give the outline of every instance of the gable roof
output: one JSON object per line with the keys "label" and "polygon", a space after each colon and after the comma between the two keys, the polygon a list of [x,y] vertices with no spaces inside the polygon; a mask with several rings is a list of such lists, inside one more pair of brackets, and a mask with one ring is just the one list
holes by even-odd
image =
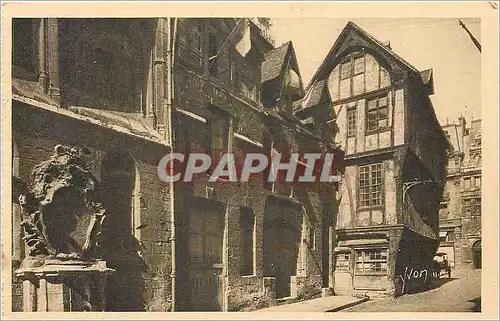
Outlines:
{"label": "gable roof", "polygon": [[287,62],[287,58],[291,56],[292,62],[291,67],[297,74],[301,78],[300,72],[296,60],[295,51],[292,43],[293,42],[289,41],[276,48],[271,50],[264,55],[264,61],[261,66],[261,82],[263,83],[275,79],[280,76],[283,68],[283,65]]}
{"label": "gable roof", "polygon": [[368,33],[356,24],[351,21],[349,21],[344,28],[334,43],[330,50],[312,78],[306,89],[307,91],[311,86],[317,79],[322,77],[329,65],[335,57],[334,53],[343,42],[349,34],[353,32],[357,33],[367,40],[386,52],[393,57],[408,69],[416,73],[420,73],[417,69],[404,59],[393,51],[391,48]]}
{"label": "gable roof", "polygon": [[313,106],[317,105],[320,101],[326,86],[327,79],[323,79],[314,83],[308,94],[304,99],[305,103],[303,107],[304,109]]}

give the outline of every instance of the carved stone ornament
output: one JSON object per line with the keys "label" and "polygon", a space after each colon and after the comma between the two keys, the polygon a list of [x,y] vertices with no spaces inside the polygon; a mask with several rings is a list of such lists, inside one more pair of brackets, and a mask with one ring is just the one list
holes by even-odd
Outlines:
{"label": "carved stone ornament", "polygon": [[98,199],[98,181],[89,170],[84,158],[85,154],[90,154],[87,149],[57,145],[51,158],[34,167],[27,193],[20,196],[23,219],[21,225],[24,229],[24,239],[29,249],[27,260],[34,257],[62,261],[87,260],[92,259],[93,254],[99,246],[98,240],[101,233],[101,228],[105,218],[105,210],[102,204]]}

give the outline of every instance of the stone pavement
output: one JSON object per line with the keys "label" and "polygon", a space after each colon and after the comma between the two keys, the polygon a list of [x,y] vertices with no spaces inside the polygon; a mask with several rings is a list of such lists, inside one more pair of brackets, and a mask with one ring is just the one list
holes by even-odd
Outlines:
{"label": "stone pavement", "polygon": [[333,312],[341,310],[364,302],[368,300],[368,298],[358,298],[350,296],[344,296],[339,295],[335,296],[324,297],[288,304],[284,304],[268,308],[261,309],[254,312]]}

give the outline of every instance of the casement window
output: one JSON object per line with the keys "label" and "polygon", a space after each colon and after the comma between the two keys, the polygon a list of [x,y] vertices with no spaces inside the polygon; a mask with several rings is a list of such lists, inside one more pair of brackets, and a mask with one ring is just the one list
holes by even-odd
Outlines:
{"label": "casement window", "polygon": [[251,208],[243,207],[240,210],[240,247],[241,251],[240,258],[240,275],[254,275],[254,240],[255,218],[254,212]]}
{"label": "casement window", "polygon": [[388,127],[388,96],[384,96],[382,97],[375,98],[367,101],[367,132],[375,132],[380,129],[384,129]]}
{"label": "casement window", "polygon": [[350,270],[350,254],[348,253],[337,253],[335,259],[335,271],[342,272],[349,272]]}
{"label": "casement window", "polygon": [[383,204],[382,193],[383,184],[382,179],[382,162],[377,164],[373,164],[361,166],[359,168],[359,206],[362,207],[378,206]]}
{"label": "casement window", "polygon": [[353,107],[349,107],[348,105],[347,114],[347,136],[355,136],[356,134],[356,106],[355,103]]}
{"label": "casement window", "polygon": [[361,250],[355,250],[356,258],[355,271],[357,275],[383,274],[387,274],[388,250],[386,249],[365,249]]}

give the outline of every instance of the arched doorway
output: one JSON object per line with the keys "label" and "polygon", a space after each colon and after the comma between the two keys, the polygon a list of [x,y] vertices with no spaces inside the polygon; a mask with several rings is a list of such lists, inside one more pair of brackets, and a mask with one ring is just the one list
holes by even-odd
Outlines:
{"label": "arched doorway", "polygon": [[481,240],[477,240],[472,246],[473,258],[473,265],[475,269],[481,269],[482,264],[481,247]]}

